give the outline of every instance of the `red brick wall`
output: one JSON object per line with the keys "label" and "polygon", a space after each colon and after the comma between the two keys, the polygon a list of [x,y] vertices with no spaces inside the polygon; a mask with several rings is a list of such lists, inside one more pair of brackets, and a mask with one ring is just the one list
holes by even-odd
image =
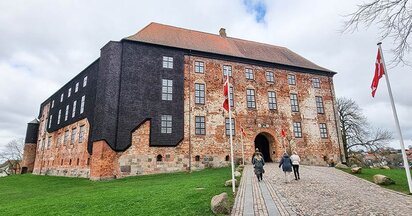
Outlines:
{"label": "red brick wall", "polygon": [[[90,170],[89,166],[90,162],[90,156],[87,151],[87,144],[90,126],[86,118],[51,133],[47,133],[45,129],[47,120],[49,104],[42,111],[40,122],[39,132],[36,153],[36,157],[33,172],[34,174],[63,176],[82,177],[88,178],[90,174]],[[79,137],[80,126],[83,126],[85,130],[82,143],[80,142]],[[70,133],[66,142],[64,142],[64,137],[67,130]],[[77,129],[75,133],[73,143],[71,141],[72,133],[73,129]],[[62,138],[59,144],[58,142],[58,137]]]}
{"label": "red brick wall", "polygon": [[98,141],[93,143],[93,152],[90,169],[91,173],[90,174],[90,179],[93,180],[98,180],[111,179],[116,177],[117,160],[116,156],[116,152],[111,149],[108,144],[104,141]]}
{"label": "red brick wall", "polygon": [[37,144],[33,143],[25,143],[24,147],[24,151],[23,158],[21,165],[23,167],[27,167],[27,172],[31,173],[32,171],[33,173],[35,159],[36,157],[36,148]]}

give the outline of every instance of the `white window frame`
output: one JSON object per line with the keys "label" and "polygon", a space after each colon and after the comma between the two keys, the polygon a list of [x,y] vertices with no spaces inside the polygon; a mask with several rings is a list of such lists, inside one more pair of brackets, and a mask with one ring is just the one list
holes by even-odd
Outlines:
{"label": "white window frame", "polygon": [[81,115],[84,111],[85,101],[85,95],[83,95],[81,99],[80,113]]}
{"label": "white window frame", "polygon": [[227,72],[231,78],[232,74],[232,66],[230,65],[223,65],[223,74],[225,78],[227,76]]}
{"label": "white window frame", "polygon": [[245,71],[245,76],[247,80],[254,80],[254,76],[253,69],[249,68],[246,68]]}
{"label": "white window frame", "polygon": [[274,83],[275,82],[274,73],[271,71],[266,71],[265,75],[266,73],[266,81],[270,83]]}
{"label": "white window frame", "polygon": [[73,103],[72,114],[72,118],[76,117],[75,116],[76,110],[77,101],[76,99]]}
{"label": "white window frame", "polygon": [[173,57],[167,56],[163,56],[163,68],[173,69]]}
{"label": "white window frame", "polygon": [[320,88],[320,79],[318,78],[313,78],[312,81],[312,87],[315,88]]}
{"label": "white window frame", "polygon": [[161,133],[164,134],[171,134],[172,132],[172,126],[173,120],[172,115],[161,115]]}
{"label": "white window frame", "polygon": [[172,101],[173,97],[173,80],[167,79],[162,79],[162,100],[171,101]]}
{"label": "white window frame", "polygon": [[66,105],[65,116],[65,120],[63,121],[67,121],[68,119],[69,109],[69,105]]}
{"label": "white window frame", "polygon": [[277,108],[277,103],[276,92],[274,91],[268,91],[268,106],[269,110],[276,110]]}
{"label": "white window frame", "polygon": [[255,91],[254,89],[247,89],[247,108],[256,108],[256,104]]}
{"label": "white window frame", "polygon": [[71,95],[72,88],[69,88],[68,91],[68,99]]}
{"label": "white window frame", "polygon": [[205,84],[201,83],[195,83],[195,104],[205,104]]}
{"label": "white window frame", "polygon": [[79,86],[79,82],[77,82],[75,86],[75,93],[78,92]]}
{"label": "white window frame", "polygon": [[204,62],[200,61],[195,61],[195,73],[204,73]]}
{"label": "white window frame", "polygon": [[60,124],[61,116],[61,108],[58,113],[58,119],[57,124]]}
{"label": "white window frame", "polygon": [[297,138],[302,138],[302,129],[301,122],[293,122],[293,129],[294,137]]}
{"label": "white window frame", "polygon": [[86,87],[87,86],[88,76],[85,76],[83,80],[83,87]]}

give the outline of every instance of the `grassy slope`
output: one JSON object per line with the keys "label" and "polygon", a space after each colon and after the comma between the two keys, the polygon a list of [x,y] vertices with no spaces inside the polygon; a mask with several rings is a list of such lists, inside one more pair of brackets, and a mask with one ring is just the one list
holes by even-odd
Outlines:
{"label": "grassy slope", "polygon": [[[224,182],[231,177],[230,168],[221,168],[219,169],[209,169],[197,172],[166,174],[132,177],[111,181],[94,182],[84,179],[60,177],[27,175],[20,175],[0,178],[0,195],[1,199],[0,212],[5,215],[27,214],[32,215],[96,215],[100,214],[111,215],[212,215],[210,208],[210,201],[213,196],[226,191],[233,203],[233,198],[230,187],[224,187]],[[206,188],[201,191],[195,188]]]}
{"label": "grassy slope", "polygon": [[[381,186],[386,188],[404,193],[409,194],[408,184],[407,181],[406,174],[404,169],[393,169],[389,170],[381,169],[370,169],[362,168],[362,173],[360,174],[352,174],[354,175],[367,180],[373,182],[373,176],[377,174],[381,174],[386,176],[394,180],[396,184],[385,186]],[[341,169],[346,172],[351,173],[351,169],[347,169]]]}

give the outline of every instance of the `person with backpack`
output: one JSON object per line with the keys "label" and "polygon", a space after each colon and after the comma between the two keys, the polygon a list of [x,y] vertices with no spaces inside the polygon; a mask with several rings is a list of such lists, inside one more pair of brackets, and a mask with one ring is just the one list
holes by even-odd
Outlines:
{"label": "person with backpack", "polygon": [[265,163],[261,153],[257,150],[254,154],[253,158],[252,159],[252,163],[254,166],[254,171],[259,181],[263,180],[264,167]]}
{"label": "person with backpack", "polygon": [[282,165],[282,170],[284,171],[285,175],[286,184],[290,182],[289,177],[292,171],[292,162],[287,152],[284,152],[283,156],[279,164],[279,169]]}

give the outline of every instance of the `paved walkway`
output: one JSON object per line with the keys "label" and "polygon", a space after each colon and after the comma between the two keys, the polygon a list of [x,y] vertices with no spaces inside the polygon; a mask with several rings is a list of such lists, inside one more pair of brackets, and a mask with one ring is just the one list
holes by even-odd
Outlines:
{"label": "paved walkway", "polygon": [[253,172],[253,168],[250,164],[245,167],[241,181],[238,189],[234,206],[232,210],[232,215],[266,215],[270,216],[285,215],[377,215],[390,215],[403,216],[412,215],[412,196],[393,192],[361,179],[333,168],[326,167],[306,166],[300,166],[301,180],[295,181],[292,173],[290,183],[285,183],[285,177],[283,173],[276,163],[265,164],[265,173],[262,181],[258,182]]}

